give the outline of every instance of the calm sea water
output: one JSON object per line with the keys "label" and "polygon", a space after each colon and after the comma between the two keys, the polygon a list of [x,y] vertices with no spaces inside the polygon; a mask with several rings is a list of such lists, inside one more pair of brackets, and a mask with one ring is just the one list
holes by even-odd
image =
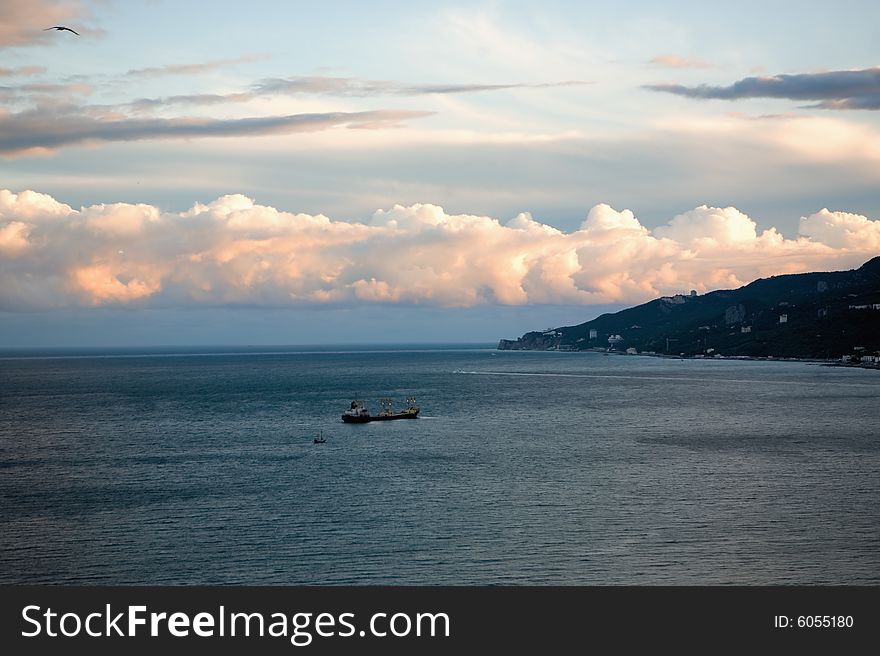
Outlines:
{"label": "calm sea water", "polygon": [[[0,577],[4,583],[501,584],[879,584],[880,580],[880,379],[878,372],[795,363],[673,360],[595,354],[496,352],[488,349],[334,350],[319,351],[40,358],[0,359]],[[353,398],[403,397],[418,396],[421,419],[347,426],[338,417]],[[322,430],[327,444],[311,442]]]}

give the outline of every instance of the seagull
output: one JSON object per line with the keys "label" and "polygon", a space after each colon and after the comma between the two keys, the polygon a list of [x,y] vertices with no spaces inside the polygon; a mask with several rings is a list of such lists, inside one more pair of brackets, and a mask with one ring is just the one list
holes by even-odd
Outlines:
{"label": "seagull", "polygon": [[79,33],[72,29],[68,27],[64,26],[54,26],[49,28],[45,28],[43,31],[53,30],[64,31],[69,31],[73,33],[79,37]]}

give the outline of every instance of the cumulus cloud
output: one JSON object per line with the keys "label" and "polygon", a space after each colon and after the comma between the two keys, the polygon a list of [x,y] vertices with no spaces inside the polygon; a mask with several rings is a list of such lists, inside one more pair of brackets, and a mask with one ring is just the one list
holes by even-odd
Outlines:
{"label": "cumulus cloud", "polygon": [[741,243],[752,242],[757,238],[755,221],[734,207],[721,208],[709,207],[704,205],[674,217],[667,225],[655,229],[654,233],[659,237],[669,238],[686,245],[697,245],[706,240],[716,243]]}
{"label": "cumulus cloud", "polygon": [[880,253],[880,221],[872,221],[861,215],[837,211],[833,212],[824,208],[817,213],[801,218],[799,229],[800,233],[834,248],[843,249],[864,250]]}
{"label": "cumulus cloud", "polygon": [[599,233],[611,230],[617,230],[634,231],[645,235],[647,231],[636,218],[631,210],[616,211],[607,204],[600,204],[593,207],[589,212],[587,217],[580,228],[589,233]]}
{"label": "cumulus cloud", "polygon": [[64,146],[87,143],[173,138],[188,138],[280,134],[324,130],[338,127],[371,129],[397,126],[406,120],[428,116],[431,112],[394,110],[319,113],[227,119],[191,117],[165,118],[133,118],[117,114],[87,113],[83,108],[69,107],[37,108],[14,113],[0,111],[0,154],[11,156],[28,153],[50,151]]}
{"label": "cumulus cloud", "polygon": [[727,86],[702,85],[691,87],[675,84],[665,84],[647,85],[646,88],[692,98],[705,99],[778,98],[797,100],[814,100],[821,101],[815,106],[832,109],[880,109],[880,66],[867,69],[756,77],[747,77]]}
{"label": "cumulus cloud", "polygon": [[174,214],[146,204],[103,204],[75,209],[45,194],[0,190],[0,309],[122,305],[161,307],[207,305],[272,307],[401,303],[461,308],[482,305],[635,303],[692,288],[703,291],[741,285],[761,276],[800,271],[852,268],[880,252],[880,221],[858,215],[824,210],[802,219],[799,237],[787,240],[773,228],[758,234],[754,220],[736,209],[701,206],[672,218],[667,224],[651,232],[628,210],[619,211],[605,204],[593,207],[578,230],[566,233],[522,213],[505,223],[489,216],[449,214],[437,205],[418,204],[377,211],[365,222],[334,221],[326,216],[284,212],[234,193]]}

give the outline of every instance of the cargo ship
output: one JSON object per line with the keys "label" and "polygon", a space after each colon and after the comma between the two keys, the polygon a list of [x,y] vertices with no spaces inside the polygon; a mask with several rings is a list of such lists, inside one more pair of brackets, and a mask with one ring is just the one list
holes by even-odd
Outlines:
{"label": "cargo ship", "polygon": [[400,412],[394,412],[393,407],[392,399],[388,398],[384,398],[380,400],[381,411],[376,415],[372,415],[362,400],[353,400],[349,410],[342,414],[342,421],[348,423],[364,423],[374,421],[381,421],[399,419],[412,419],[417,418],[420,410],[416,404],[414,397],[407,397],[407,408]]}

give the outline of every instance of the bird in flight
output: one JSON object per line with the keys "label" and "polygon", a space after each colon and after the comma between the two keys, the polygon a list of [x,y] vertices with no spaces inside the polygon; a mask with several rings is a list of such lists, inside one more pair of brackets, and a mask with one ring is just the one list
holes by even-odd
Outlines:
{"label": "bird in flight", "polygon": [[64,31],[69,31],[73,33],[79,37],[79,33],[72,29],[68,27],[64,26],[54,26],[49,28],[45,28],[43,31],[53,30]]}

